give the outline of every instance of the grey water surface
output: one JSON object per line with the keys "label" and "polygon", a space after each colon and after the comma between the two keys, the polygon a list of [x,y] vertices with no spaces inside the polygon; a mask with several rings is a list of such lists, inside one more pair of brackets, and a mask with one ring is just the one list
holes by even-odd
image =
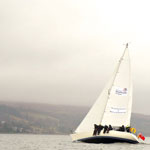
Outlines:
{"label": "grey water surface", "polygon": [[109,150],[150,150],[150,139],[148,136],[146,139],[144,143],[136,144],[119,143],[109,144],[95,144],[77,143],[73,143],[69,135],[26,135],[20,134],[22,135],[16,134],[0,134],[0,150]]}

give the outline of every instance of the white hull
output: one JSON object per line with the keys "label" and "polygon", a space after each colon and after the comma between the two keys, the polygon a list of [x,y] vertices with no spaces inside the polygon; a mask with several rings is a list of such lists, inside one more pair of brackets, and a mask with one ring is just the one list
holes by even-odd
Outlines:
{"label": "white hull", "polygon": [[94,133],[90,132],[92,133],[88,132],[90,133],[79,133],[71,134],[72,139],[73,143],[75,141],[79,141],[89,143],[109,143],[120,142],[135,143],[139,143],[138,139],[135,135],[131,133],[118,131],[112,131],[114,130],[110,131],[109,133],[105,133],[105,135],[102,130],[100,134],[100,135],[93,136],[92,134]]}

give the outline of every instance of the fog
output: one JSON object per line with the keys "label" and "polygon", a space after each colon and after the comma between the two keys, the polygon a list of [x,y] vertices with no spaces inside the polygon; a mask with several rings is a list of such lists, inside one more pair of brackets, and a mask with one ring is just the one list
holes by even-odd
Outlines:
{"label": "fog", "polygon": [[150,74],[150,43],[149,38],[150,32],[149,25],[150,27],[149,15],[150,13],[148,0],[113,0],[115,1],[107,0],[35,0],[0,0],[0,86],[0,100],[3,101],[35,102],[55,104],[74,105],[91,106],[94,102],[109,79],[125,47],[124,43],[129,42],[129,47],[132,67],[133,81],[133,112],[150,114],[149,108],[150,104],[149,97],[150,82],[149,78]]}

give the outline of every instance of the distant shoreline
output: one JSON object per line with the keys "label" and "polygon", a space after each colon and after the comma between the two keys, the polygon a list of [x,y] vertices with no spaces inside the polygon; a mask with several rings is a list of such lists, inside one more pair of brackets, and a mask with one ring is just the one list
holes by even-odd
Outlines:
{"label": "distant shoreline", "polygon": [[[68,135],[72,133],[70,132],[75,130],[90,108],[88,107],[79,106],[55,105],[47,104],[31,103],[27,103],[15,102],[17,103],[12,102],[8,103],[9,102],[0,102],[0,134],[21,134],[48,135]],[[150,136],[149,125],[150,127],[150,116],[141,114],[133,113],[132,112],[131,122],[131,126],[135,128],[136,128],[138,133],[141,132],[146,136]]]}

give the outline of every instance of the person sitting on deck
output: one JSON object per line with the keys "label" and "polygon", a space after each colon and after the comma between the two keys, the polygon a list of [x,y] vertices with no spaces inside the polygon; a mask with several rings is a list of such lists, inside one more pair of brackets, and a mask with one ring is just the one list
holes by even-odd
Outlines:
{"label": "person sitting on deck", "polygon": [[107,132],[108,134],[110,130],[113,130],[112,126],[110,124],[107,130]]}
{"label": "person sitting on deck", "polygon": [[98,135],[99,135],[101,131],[104,127],[100,124],[98,127]]}
{"label": "person sitting on deck", "polygon": [[103,133],[105,134],[108,129],[108,126],[106,125],[105,124]]}
{"label": "person sitting on deck", "polygon": [[127,126],[126,129],[127,132],[130,132],[130,126]]}
{"label": "person sitting on deck", "polygon": [[120,131],[124,132],[125,130],[125,128],[123,124],[119,129],[118,131]]}
{"label": "person sitting on deck", "polygon": [[98,131],[98,125],[94,124],[94,128],[93,135],[96,135]]}

